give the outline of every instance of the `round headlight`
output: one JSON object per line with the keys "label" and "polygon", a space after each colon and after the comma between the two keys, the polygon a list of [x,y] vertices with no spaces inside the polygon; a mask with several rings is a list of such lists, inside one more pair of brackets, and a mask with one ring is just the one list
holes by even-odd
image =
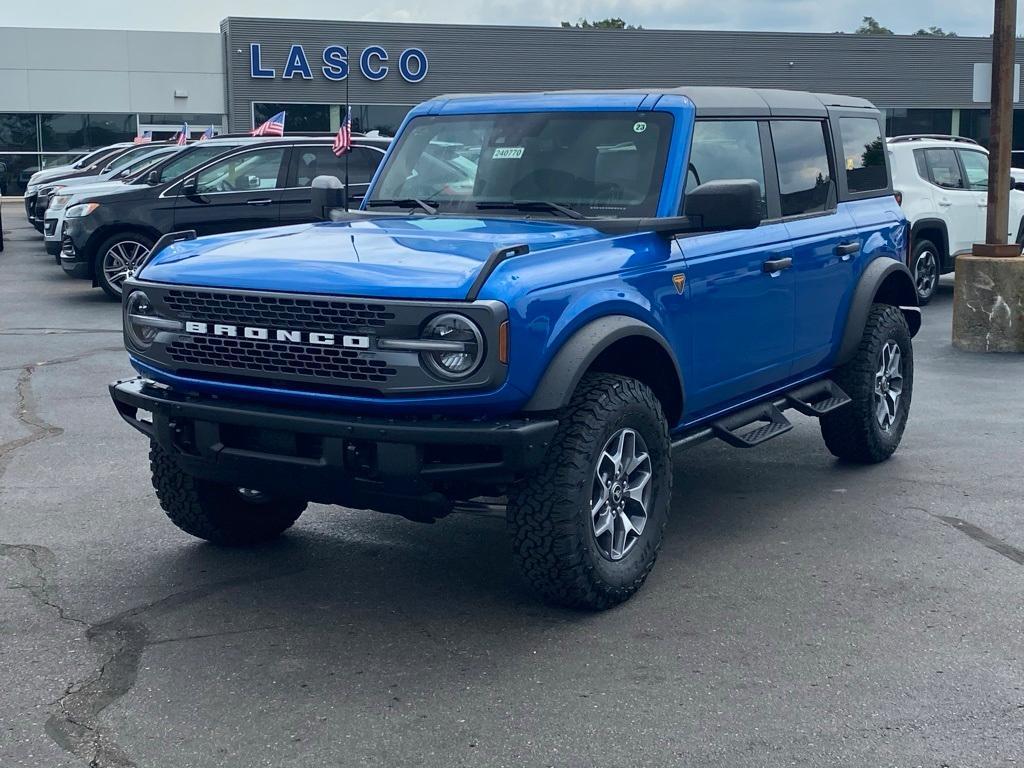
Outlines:
{"label": "round headlight", "polygon": [[423,340],[434,341],[449,348],[422,352],[422,360],[429,371],[445,379],[460,379],[468,377],[478,369],[484,357],[484,346],[482,334],[476,324],[461,314],[447,313],[433,318],[424,329]]}
{"label": "round headlight", "polygon": [[143,291],[136,290],[129,295],[125,303],[124,327],[127,335],[134,346],[139,349],[147,349],[151,346],[159,331],[156,324],[146,322],[145,318],[155,318],[156,314],[148,297]]}

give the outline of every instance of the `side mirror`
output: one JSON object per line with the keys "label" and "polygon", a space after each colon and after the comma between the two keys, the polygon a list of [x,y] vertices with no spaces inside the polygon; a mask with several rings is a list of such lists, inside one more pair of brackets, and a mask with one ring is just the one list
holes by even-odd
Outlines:
{"label": "side mirror", "polygon": [[344,185],[338,178],[328,175],[322,175],[314,178],[311,187],[311,206],[313,218],[317,220],[330,220],[330,209],[347,208],[346,190]]}
{"label": "side mirror", "polygon": [[1012,176],[1011,175],[1010,184],[1011,189],[1019,191],[1024,191],[1024,178],[1020,178]]}
{"label": "side mirror", "polygon": [[153,170],[148,173],[145,180],[148,185],[153,186],[160,182],[160,174],[157,170]]}
{"label": "side mirror", "polygon": [[752,180],[725,180],[705,182],[686,193],[683,212],[685,216],[693,222],[694,228],[699,231],[719,231],[757,228],[763,219],[761,188],[758,181]]}
{"label": "side mirror", "polygon": [[197,182],[196,177],[190,177],[183,182],[181,188],[181,193],[189,198],[197,195]]}

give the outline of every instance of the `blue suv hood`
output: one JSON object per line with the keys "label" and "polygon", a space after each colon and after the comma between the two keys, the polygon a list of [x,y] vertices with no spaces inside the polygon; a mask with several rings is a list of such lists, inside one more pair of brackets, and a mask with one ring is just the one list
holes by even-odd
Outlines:
{"label": "blue suv hood", "polygon": [[496,249],[525,243],[533,251],[607,237],[593,228],[556,221],[491,218],[484,219],[441,216],[388,218],[336,223],[319,223],[200,238],[175,245],[160,252],[138,277],[150,281],[212,287],[389,298],[463,300],[488,256]]}

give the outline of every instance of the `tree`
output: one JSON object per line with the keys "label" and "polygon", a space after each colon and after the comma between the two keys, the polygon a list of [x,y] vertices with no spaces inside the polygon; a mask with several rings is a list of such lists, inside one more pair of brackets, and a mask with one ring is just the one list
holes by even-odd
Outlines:
{"label": "tree", "polygon": [[951,37],[957,37],[957,33],[953,32],[945,32],[941,27],[935,26],[931,26],[926,29],[923,28],[916,31],[913,35],[920,36]]}
{"label": "tree", "polygon": [[573,23],[566,21],[561,22],[561,28],[600,29],[643,29],[638,25],[627,25],[623,19],[616,17],[600,20],[596,20],[592,22],[585,18],[580,18],[577,22]]}
{"label": "tree", "polygon": [[855,31],[855,34],[862,35],[894,35],[893,31],[887,27],[881,26],[877,20],[870,16],[865,16],[862,20],[862,26]]}

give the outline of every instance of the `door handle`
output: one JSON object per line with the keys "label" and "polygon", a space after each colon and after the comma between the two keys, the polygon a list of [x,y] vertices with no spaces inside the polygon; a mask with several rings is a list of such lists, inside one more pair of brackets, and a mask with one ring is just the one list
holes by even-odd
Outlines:
{"label": "door handle", "polygon": [[790,256],[785,258],[763,261],[762,269],[764,273],[773,274],[780,272],[791,267],[793,259]]}
{"label": "door handle", "polygon": [[860,251],[862,245],[858,242],[852,242],[850,243],[842,243],[836,246],[835,253],[840,256],[842,261],[849,261],[852,255]]}
{"label": "door handle", "polygon": [[939,199],[938,201],[938,205],[942,207],[948,207],[952,205],[951,201],[947,199]]}
{"label": "door handle", "polygon": [[247,205],[268,205],[272,203],[272,199],[258,199],[256,200],[251,200],[247,201]]}

